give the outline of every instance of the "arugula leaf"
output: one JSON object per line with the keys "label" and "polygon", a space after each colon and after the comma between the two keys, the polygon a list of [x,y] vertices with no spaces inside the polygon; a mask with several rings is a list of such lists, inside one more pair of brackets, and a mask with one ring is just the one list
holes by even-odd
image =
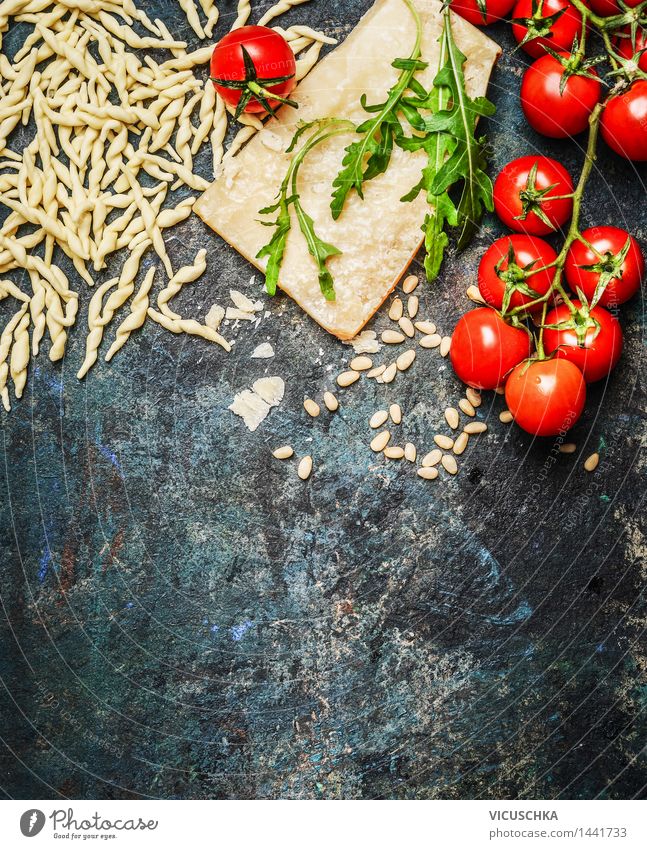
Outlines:
{"label": "arugula leaf", "polygon": [[288,235],[291,229],[291,218],[289,208],[290,200],[287,196],[287,186],[285,183],[281,186],[279,202],[261,210],[259,214],[267,215],[278,210],[279,214],[274,222],[262,222],[267,226],[275,226],[275,231],[270,240],[257,254],[257,258],[268,257],[265,280],[265,290],[271,296],[275,295],[277,287],[279,273],[285,250]]}
{"label": "arugula leaf", "polygon": [[294,207],[301,231],[306,239],[309,252],[316,262],[318,267],[318,277],[321,290],[326,300],[331,301],[335,300],[334,282],[331,273],[326,267],[326,262],[330,257],[341,254],[340,250],[320,239],[315,232],[313,219],[304,211],[298,198],[295,198]]}

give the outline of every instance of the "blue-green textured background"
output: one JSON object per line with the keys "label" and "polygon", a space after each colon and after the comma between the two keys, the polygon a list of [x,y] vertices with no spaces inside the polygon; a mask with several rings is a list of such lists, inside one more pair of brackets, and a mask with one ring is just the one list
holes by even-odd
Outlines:
{"label": "blue-green textured background", "polygon": [[[231,356],[195,338],[175,337],[149,323],[110,365],[101,361],[82,384],[74,376],[83,355],[84,333],[77,327],[62,365],[52,366],[43,355],[31,372],[25,397],[2,421],[0,532],[2,651],[0,655],[0,787],[8,798],[90,798],[626,798],[645,795],[646,544],[644,534],[645,459],[644,302],[639,296],[622,311],[628,348],[609,384],[592,388],[587,412],[573,434],[579,454],[555,457],[552,447],[498,423],[502,400],[488,396],[478,414],[492,429],[465,454],[458,478],[425,484],[404,464],[378,462],[367,448],[369,414],[386,402],[399,401],[406,413],[403,433],[428,451],[447,403],[461,396],[448,364],[430,352],[391,387],[365,383],[343,394],[341,411],[312,422],[301,409],[304,394],[321,393],[349,352],[281,297],[257,330],[243,329]],[[489,31],[506,48],[489,89],[498,114],[485,126],[493,147],[492,174],[512,157],[537,150],[554,155],[576,173],[582,161],[581,142],[550,142],[526,127],[517,100],[525,57],[514,52],[508,26],[498,25]],[[194,217],[172,233],[167,243],[176,268],[208,245],[209,267],[206,279],[182,295],[185,313],[198,315],[250,280],[251,268]],[[604,149],[584,205],[584,222],[626,225],[647,246],[644,174]],[[483,248],[503,230],[491,216],[473,246],[459,257],[451,253],[439,280],[421,292],[421,312],[451,333]],[[225,409],[235,393],[266,372],[286,379],[286,400],[253,435]],[[370,3],[316,0],[276,22],[306,22],[343,38]],[[316,472],[306,486],[296,479],[294,466],[271,460],[269,449],[287,442],[315,457]],[[174,33],[194,40],[177,3],[157,0],[146,11],[163,16]],[[252,348],[269,338],[278,353],[273,361],[249,360]],[[582,459],[601,445],[603,464],[593,477],[582,472]],[[217,33],[225,33],[234,14],[228,2]],[[208,151],[196,163],[208,174]],[[253,22],[269,4],[256,4]]]}

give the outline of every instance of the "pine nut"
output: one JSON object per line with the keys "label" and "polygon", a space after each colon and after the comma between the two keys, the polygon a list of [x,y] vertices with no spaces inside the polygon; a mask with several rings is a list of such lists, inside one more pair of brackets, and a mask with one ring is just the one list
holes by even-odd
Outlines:
{"label": "pine nut", "polygon": [[439,474],[438,468],[433,467],[422,467],[417,470],[417,475],[421,478],[427,480],[433,480],[437,478]]}
{"label": "pine nut", "polygon": [[467,447],[469,435],[463,431],[457,438],[454,444],[453,451],[455,455],[460,455],[464,452]]}
{"label": "pine nut", "polygon": [[438,447],[444,450],[451,450],[454,445],[454,440],[446,435],[438,434],[433,437],[435,442]]}
{"label": "pine nut", "polygon": [[350,368],[355,371],[366,371],[371,369],[373,364],[371,359],[366,356],[358,356],[353,359],[350,364]]}
{"label": "pine nut", "polygon": [[339,405],[338,399],[336,397],[332,392],[326,391],[323,397],[324,403],[327,408],[330,412],[334,412],[338,409]]}
{"label": "pine nut", "polygon": [[475,285],[470,285],[466,291],[466,295],[472,302],[480,304],[484,304],[485,302],[480,292],[479,288]]}
{"label": "pine nut", "polygon": [[392,404],[389,409],[389,415],[394,424],[400,425],[402,420],[402,412],[401,407],[397,404]]}
{"label": "pine nut", "polygon": [[577,449],[577,445],[574,443],[564,443],[559,446],[560,453],[567,454],[571,454],[575,453]]}
{"label": "pine nut", "polygon": [[438,465],[442,458],[442,452],[437,448],[431,451],[423,458],[421,462],[423,467],[430,467]]}
{"label": "pine nut", "polygon": [[356,382],[360,377],[359,373],[351,370],[341,373],[337,378],[337,382],[339,386],[344,388],[349,386]]}
{"label": "pine nut", "polygon": [[405,352],[398,357],[396,361],[396,366],[399,371],[406,371],[413,363],[416,357],[416,352],[412,349]]}
{"label": "pine nut", "polygon": [[380,433],[371,441],[370,446],[371,450],[377,453],[381,453],[387,446],[390,440],[391,436],[389,431],[385,430]]}
{"label": "pine nut", "polygon": [[382,382],[386,384],[393,382],[397,373],[397,367],[396,363],[393,363],[388,366],[384,372],[381,377]]}
{"label": "pine nut", "polygon": [[397,296],[392,302],[388,314],[389,318],[393,321],[397,322],[403,315],[403,304],[402,300]]}
{"label": "pine nut", "polygon": [[397,331],[393,330],[386,330],[382,332],[381,337],[382,342],[386,344],[400,344],[405,340],[405,336],[401,333]]}
{"label": "pine nut", "polygon": [[448,473],[452,475],[456,475],[458,471],[458,466],[456,461],[454,457],[446,454],[447,455],[443,455],[441,462],[443,467]]}
{"label": "pine nut", "polygon": [[289,459],[293,456],[294,452],[292,447],[288,445],[275,449],[272,453],[275,458],[281,460]]}
{"label": "pine nut", "polygon": [[373,415],[369,421],[369,425],[372,429],[376,429],[380,427],[387,421],[388,417],[388,412],[385,410],[377,410]]}
{"label": "pine nut", "polygon": [[442,357],[446,357],[449,354],[451,346],[451,337],[445,335],[442,339],[440,346],[440,353]]}
{"label": "pine nut", "polygon": [[466,387],[466,396],[470,403],[476,408],[480,406],[482,402],[482,398],[480,393],[476,390],[471,387]]}
{"label": "pine nut", "polygon": [[404,456],[404,449],[401,447],[391,446],[393,447],[386,447],[384,450],[384,456],[388,459],[402,459]]}
{"label": "pine nut", "polygon": [[595,452],[588,457],[584,463],[584,467],[587,472],[593,472],[597,467],[599,463],[600,459],[599,453]]}
{"label": "pine nut", "polygon": [[406,442],[404,449],[404,456],[406,460],[410,462],[415,463],[417,456],[417,450],[414,444],[410,442]]}
{"label": "pine nut", "polygon": [[432,322],[426,320],[422,321],[414,322],[414,327],[420,332],[426,335],[430,335],[436,333],[436,325]]}
{"label": "pine nut", "polygon": [[312,471],[313,463],[312,457],[309,455],[304,456],[298,466],[297,473],[300,479],[304,481],[310,477]]}
{"label": "pine nut", "polygon": [[512,413],[508,410],[503,410],[499,415],[499,419],[502,423],[507,424],[511,423],[513,421],[513,417]]}
{"label": "pine nut", "polygon": [[461,411],[466,415],[473,417],[475,416],[476,412],[474,407],[467,398],[463,398],[459,400],[458,405]]}
{"label": "pine nut", "polygon": [[422,348],[429,349],[437,348],[441,343],[442,340],[439,334],[433,333],[435,334],[426,335],[422,337],[419,341],[419,343]]}
{"label": "pine nut", "polygon": [[386,369],[386,365],[383,364],[373,369],[366,374],[367,378],[375,378],[381,375]]}
{"label": "pine nut", "polygon": [[320,408],[318,404],[313,400],[307,397],[304,401],[303,407],[312,418],[320,416]]}
{"label": "pine nut", "polygon": [[479,434],[487,431],[487,424],[483,422],[470,422],[464,426],[464,432],[470,434]]}
{"label": "pine nut", "polygon": [[415,334],[415,329],[409,317],[403,316],[398,323],[401,329],[409,338],[413,338]]}
{"label": "pine nut", "polygon": [[497,395],[504,395],[505,393],[505,388],[503,387],[498,387],[494,390]]}
{"label": "pine nut", "polygon": [[403,292],[406,294],[410,294],[417,288],[418,284],[418,278],[414,275],[410,275],[404,280],[403,285]]}
{"label": "pine nut", "polygon": [[413,295],[408,298],[407,305],[407,312],[410,319],[413,319],[417,316],[419,308],[419,297]]}
{"label": "pine nut", "polygon": [[455,408],[449,407],[444,412],[445,419],[448,425],[454,430],[458,429],[460,420],[458,411]]}

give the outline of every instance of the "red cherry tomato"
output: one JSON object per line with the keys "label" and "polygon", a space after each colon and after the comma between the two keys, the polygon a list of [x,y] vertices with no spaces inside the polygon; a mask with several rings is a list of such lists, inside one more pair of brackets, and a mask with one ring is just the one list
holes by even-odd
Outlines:
{"label": "red cherry tomato", "polygon": [[[559,325],[559,329],[545,328],[543,338],[546,354],[556,352],[556,356],[568,360],[580,369],[587,383],[598,381],[608,376],[616,365],[621,355],[623,347],[623,335],[619,322],[610,312],[599,306],[585,310],[574,318],[567,304],[561,304],[546,315],[545,325]],[[573,305],[579,310],[583,306],[579,300],[572,300]]]}
{"label": "red cherry tomato", "polygon": [[531,340],[527,331],[510,326],[492,309],[483,307],[471,310],[460,318],[453,333],[450,351],[451,362],[459,379],[468,385],[478,389],[494,389],[504,384],[506,376],[515,365],[530,355],[531,349]]}
{"label": "red cherry tomato", "polygon": [[[525,71],[521,87],[521,103],[523,111],[531,127],[543,135],[553,138],[563,138],[576,135],[587,129],[589,116],[600,99],[602,92],[602,87],[597,75],[595,79],[575,74],[568,75],[567,70],[560,61],[549,54],[538,59]],[[567,61],[568,53],[559,53]],[[596,73],[591,68],[588,73]],[[562,80],[567,73],[565,82]]]}
{"label": "red cherry tomato", "polygon": [[[536,58],[546,55],[543,45],[547,45],[554,50],[570,50],[576,35],[580,36],[582,29],[582,16],[575,6],[566,0],[544,0],[538,3],[537,13],[533,17],[533,0],[518,0],[512,12],[513,23],[512,28],[514,38],[528,54]],[[528,36],[531,18],[533,19],[535,35],[522,44],[523,40]]]}
{"label": "red cherry tomato", "polygon": [[570,429],[579,419],[584,408],[586,397],[586,385],[581,371],[567,359],[554,358],[549,360],[536,360],[517,365],[509,377],[506,386],[505,393],[506,403],[516,422],[522,429],[536,436],[555,436]]}
{"label": "red cherry tomato", "polygon": [[[531,302],[550,290],[553,276],[553,269],[537,270],[549,265],[556,260],[557,254],[549,244],[542,239],[520,234],[515,234],[497,239],[484,254],[479,265],[478,282],[480,293],[488,304],[504,312]],[[531,312],[541,311],[542,305],[538,304],[531,308]]]}
{"label": "red cherry tomato", "polygon": [[[231,32],[222,38],[215,47],[211,62],[211,77],[218,92],[226,103],[248,113],[271,111],[284,102],[296,85],[296,64],[293,52],[285,39],[275,31],[265,26],[245,26]],[[245,50],[251,61],[250,68],[245,65]],[[247,83],[241,88],[240,83]]]}
{"label": "red cherry tomato", "polygon": [[[621,10],[616,0],[588,0],[588,6],[598,15],[602,17],[607,17],[620,14]],[[634,8],[640,4],[644,0],[623,0],[623,1],[627,7]]]}
{"label": "red cherry tomato", "polygon": [[485,16],[477,0],[451,0],[450,5],[452,10],[474,25],[479,26],[485,26],[504,18],[509,14],[514,4],[515,0],[482,0],[485,7]]}
{"label": "red cherry tomato", "polygon": [[[525,232],[531,235],[547,235],[565,224],[571,216],[573,205],[572,198],[563,198],[574,191],[573,183],[566,169],[557,161],[548,157],[538,156],[525,156],[509,162],[502,170],[496,179],[493,192],[495,211],[502,222],[509,228],[518,232]],[[560,197],[560,200],[551,200],[551,197]]]}
{"label": "red cherry tomato", "polygon": [[634,42],[632,42],[631,35],[631,27],[626,27],[614,37],[614,42],[617,53],[624,59],[630,60],[636,57],[638,66],[642,71],[647,71],[647,29],[638,27]]}
{"label": "red cherry tomato", "polygon": [[[629,300],[639,289],[645,273],[645,260],[638,242],[624,230],[610,226],[588,228],[581,234],[594,250],[579,240],[573,243],[567,254],[564,269],[566,279],[572,291],[576,292],[579,287],[590,303],[597,298],[597,302],[603,306],[616,306]],[[605,285],[604,290],[600,293],[597,288]],[[629,240],[629,248],[625,254],[625,248]]]}
{"label": "red cherry tomato", "polygon": [[600,129],[604,141],[618,154],[632,161],[647,161],[647,80],[637,80],[625,91],[612,97],[607,104],[601,116]]}

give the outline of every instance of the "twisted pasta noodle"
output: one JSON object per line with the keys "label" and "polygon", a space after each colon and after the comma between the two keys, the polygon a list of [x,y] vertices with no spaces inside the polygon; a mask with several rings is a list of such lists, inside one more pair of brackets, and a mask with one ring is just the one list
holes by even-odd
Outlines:
{"label": "twisted pasta noodle", "polygon": [[188,172],[193,173],[193,157],[190,143],[193,137],[194,128],[191,121],[191,116],[197,103],[202,100],[203,96],[199,91],[191,98],[187,102],[180,116],[179,123],[179,127],[176,135],[175,144],[176,150],[181,162]]}
{"label": "twisted pasta noodle", "polygon": [[169,277],[173,277],[173,272],[171,263],[167,253],[163,237],[161,231],[156,222],[157,214],[144,196],[140,185],[134,178],[127,167],[123,171],[129,182],[143,221],[145,229],[153,243],[155,250],[162,261]]}
{"label": "twisted pasta noodle", "polygon": [[260,19],[258,23],[259,26],[265,26],[272,20],[288,11],[294,7],[310,1],[308,0],[280,0],[265,13]]}
{"label": "twisted pasta noodle", "polygon": [[35,271],[31,270],[29,271],[32,287],[33,295],[29,302],[29,308],[33,327],[32,336],[32,353],[35,358],[38,355],[41,341],[44,335],[46,327],[45,312],[46,289]]}
{"label": "twisted pasta noodle", "polygon": [[194,0],[178,0],[180,6],[184,12],[190,25],[196,34],[200,39],[204,39],[206,36],[200,20]]}
{"label": "twisted pasta noodle", "polygon": [[22,292],[11,280],[0,280],[0,299],[4,299],[6,297],[12,297],[24,303],[28,303],[31,299],[27,294]]}
{"label": "twisted pasta noodle", "polygon": [[158,308],[171,319],[181,319],[180,315],[172,311],[168,305],[170,301],[178,295],[184,285],[196,281],[206,271],[206,257],[207,253],[206,249],[201,249],[196,256],[193,264],[185,266],[178,271],[168,283],[166,287],[159,292],[157,299]]}
{"label": "twisted pasta noodle", "polygon": [[299,81],[303,79],[310,71],[318,61],[323,45],[323,43],[319,41],[315,41],[307,51],[304,56],[298,59],[296,63],[296,80]]}
{"label": "twisted pasta noodle", "polygon": [[200,103],[199,116],[199,124],[194,136],[191,148],[192,155],[195,156],[212,129],[214,122],[214,110],[217,94],[214,86],[210,79],[206,79]]}
{"label": "twisted pasta noodle", "polygon": [[121,348],[125,345],[133,331],[142,327],[146,320],[149,303],[149,295],[157,268],[153,266],[148,271],[140,288],[131,304],[129,316],[117,327],[115,339],[105,357],[106,362],[110,361]]}
{"label": "twisted pasta noodle", "polygon": [[239,0],[237,8],[237,16],[231,28],[232,31],[244,26],[247,22],[251,14],[251,5],[250,0]]}
{"label": "twisted pasta noodle", "polygon": [[224,101],[220,96],[217,96],[216,108],[214,112],[213,121],[213,128],[210,139],[212,148],[214,175],[215,176],[224,158],[224,140],[228,129],[227,113]]}
{"label": "twisted pasta noodle", "polygon": [[210,45],[198,49],[175,60],[170,60],[159,67],[163,70],[170,68],[178,70],[189,70],[197,66],[209,63],[213,52],[213,47]]}
{"label": "twisted pasta noodle", "polygon": [[17,399],[21,398],[25,387],[27,376],[27,370],[30,356],[29,337],[30,314],[26,312],[20,321],[14,333],[13,342],[10,359],[10,373],[14,386],[15,395]]}
{"label": "twisted pasta noodle", "polygon": [[97,360],[98,350],[103,337],[103,326],[98,325],[101,315],[102,300],[104,295],[119,282],[117,277],[105,282],[97,288],[90,301],[88,312],[88,323],[89,333],[86,340],[86,356],[77,374],[77,378],[82,379]]}
{"label": "twisted pasta noodle", "polygon": [[23,304],[20,308],[9,321],[0,335],[0,394],[5,410],[10,411],[9,395],[6,386],[9,373],[9,366],[7,362],[14,334],[16,328],[22,320],[28,308],[28,304]]}
{"label": "twisted pasta noodle", "polygon": [[201,8],[207,19],[204,29],[205,35],[210,38],[212,37],[213,31],[219,19],[219,11],[215,4],[215,0],[199,0]]}
{"label": "twisted pasta noodle", "polygon": [[192,319],[173,319],[149,307],[146,314],[154,321],[166,329],[175,334],[186,333],[190,335],[195,335],[218,344],[227,352],[231,351],[231,345],[218,333],[212,329]]}
{"label": "twisted pasta noodle", "polygon": [[153,138],[149,148],[150,152],[153,153],[164,147],[170,140],[174,132],[177,121],[183,110],[185,103],[185,97],[183,96],[170,102],[161,115],[159,120],[160,126]]}

